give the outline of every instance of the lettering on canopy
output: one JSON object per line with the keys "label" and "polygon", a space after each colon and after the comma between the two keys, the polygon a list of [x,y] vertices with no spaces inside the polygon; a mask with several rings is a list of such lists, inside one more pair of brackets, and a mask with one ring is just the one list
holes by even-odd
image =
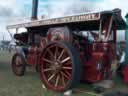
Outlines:
{"label": "lettering on canopy", "polygon": [[8,29],[13,28],[29,27],[33,27],[45,25],[60,24],[66,23],[81,22],[86,21],[99,20],[100,18],[100,14],[98,13],[94,13],[90,14],[85,14],[81,15],[71,16],[66,17],[56,18],[44,20],[33,21],[31,22],[14,25],[11,25],[7,27]]}

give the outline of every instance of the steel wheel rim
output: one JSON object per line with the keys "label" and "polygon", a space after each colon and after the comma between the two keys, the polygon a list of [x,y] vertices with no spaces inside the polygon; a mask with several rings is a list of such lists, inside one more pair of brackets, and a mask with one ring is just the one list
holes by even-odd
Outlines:
{"label": "steel wheel rim", "polygon": [[72,65],[72,60],[70,55],[66,48],[64,48],[64,46],[57,44],[53,44],[49,45],[46,49],[45,47],[43,54],[41,56],[41,73],[45,82],[46,82],[46,86],[47,84],[49,88],[56,90],[62,90],[67,86],[69,82],[72,77],[72,70],[73,72]]}

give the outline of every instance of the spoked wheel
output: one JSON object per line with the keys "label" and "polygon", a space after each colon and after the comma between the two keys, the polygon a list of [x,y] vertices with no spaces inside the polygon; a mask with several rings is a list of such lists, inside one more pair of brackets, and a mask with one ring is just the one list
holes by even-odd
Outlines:
{"label": "spoked wheel", "polygon": [[18,53],[17,53],[15,54],[14,55],[12,59],[12,70],[15,75],[19,76],[23,76],[25,71],[25,63],[26,65],[25,60],[22,54]]}
{"label": "spoked wheel", "polygon": [[69,89],[74,87],[77,83],[78,85],[81,75],[81,66],[80,57],[79,55],[73,47],[66,43],[62,42],[53,42],[49,44],[44,48],[44,49],[41,55],[40,60],[40,75],[43,82],[47,88],[56,91],[65,91]]}

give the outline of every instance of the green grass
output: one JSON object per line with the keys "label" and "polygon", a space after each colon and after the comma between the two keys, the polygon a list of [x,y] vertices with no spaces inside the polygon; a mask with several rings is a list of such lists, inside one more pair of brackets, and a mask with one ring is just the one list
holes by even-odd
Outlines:
{"label": "green grass", "polygon": [[[14,52],[10,53],[6,51],[0,51],[0,96],[63,96],[63,94],[61,93],[56,93],[52,91],[45,89],[42,88],[42,82],[40,80],[39,75],[35,70],[34,68],[31,68],[31,70],[27,70],[27,71],[24,76],[20,77],[15,76],[12,72],[11,68],[11,64],[10,64],[13,53]],[[86,93],[84,92],[93,92],[91,86],[86,84],[80,84],[77,89],[81,90],[82,88],[83,92],[74,91],[72,96],[95,96],[93,95],[89,95]],[[123,88],[126,89],[128,85],[123,85],[123,83],[120,79],[114,78],[114,82],[115,81],[117,85],[115,89],[112,90],[121,89]]]}
{"label": "green grass", "polygon": [[18,77],[13,74],[11,70],[11,64],[10,66],[11,59],[11,55],[7,52],[0,51],[0,96],[44,96],[42,95],[41,94],[41,83],[39,79],[39,77],[37,73],[33,71],[30,71],[25,74],[26,75],[22,77]]}

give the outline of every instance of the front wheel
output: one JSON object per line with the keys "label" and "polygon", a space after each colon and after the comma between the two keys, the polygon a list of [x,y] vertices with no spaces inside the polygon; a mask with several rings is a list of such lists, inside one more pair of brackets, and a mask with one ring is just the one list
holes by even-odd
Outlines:
{"label": "front wheel", "polygon": [[78,53],[76,52],[75,48],[68,44],[63,42],[51,42],[45,47],[40,57],[40,73],[41,79],[47,88],[56,91],[65,91],[74,87],[79,83],[81,75],[81,66],[80,57]]}
{"label": "front wheel", "polygon": [[15,53],[13,56],[12,61],[12,70],[15,75],[19,76],[23,76],[25,71],[26,65],[25,59],[23,55],[19,53]]}

